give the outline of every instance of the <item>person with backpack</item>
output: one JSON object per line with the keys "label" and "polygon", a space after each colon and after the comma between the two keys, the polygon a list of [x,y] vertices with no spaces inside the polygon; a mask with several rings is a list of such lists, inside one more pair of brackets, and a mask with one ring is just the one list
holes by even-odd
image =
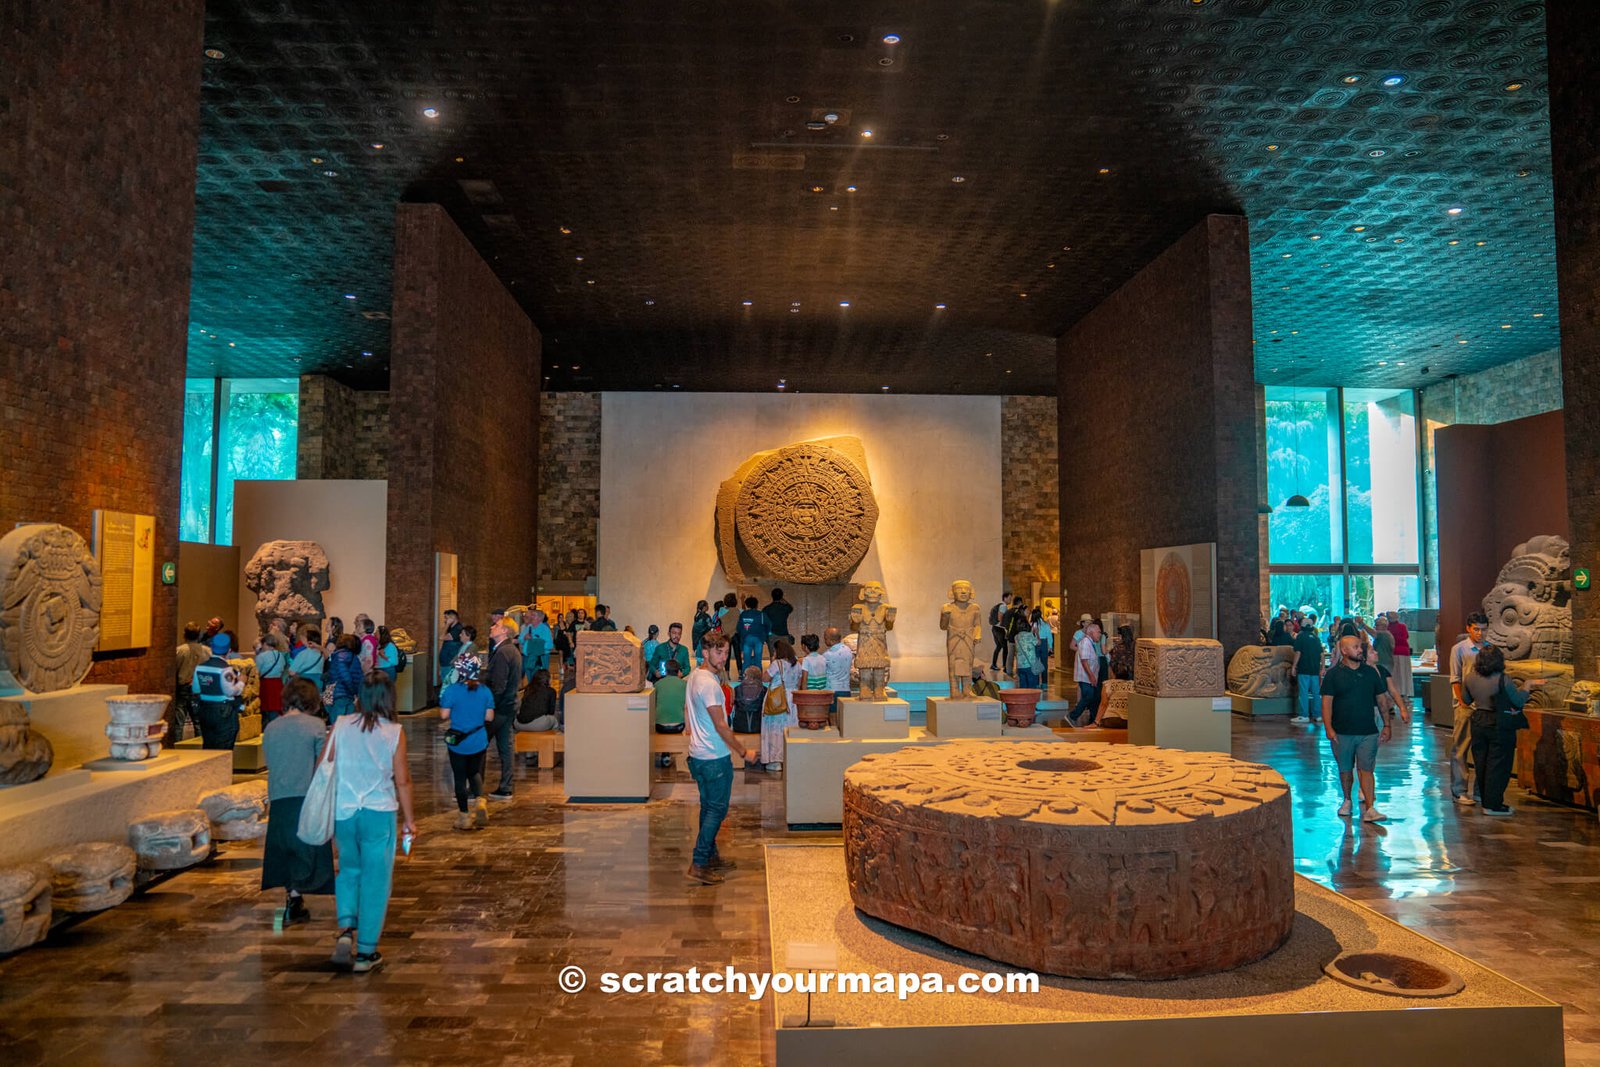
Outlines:
{"label": "person with backpack", "polygon": [[753,666],[760,673],[768,635],[767,617],[759,608],[757,597],[749,596],[744,599],[744,610],[737,616],[736,639],[741,652],[740,661],[742,670]]}
{"label": "person with backpack", "polygon": [[1010,662],[1010,651],[1009,640],[1005,627],[1005,617],[1009,607],[1007,598],[1003,597],[990,610],[988,620],[995,646],[991,659],[991,670],[999,671],[1003,675],[1009,672]]}
{"label": "person with backpack", "polygon": [[702,661],[701,646],[704,635],[715,626],[715,617],[710,613],[708,602],[702,599],[697,602],[692,624],[692,649],[696,663]]}
{"label": "person with backpack", "polygon": [[[458,815],[454,824],[456,830],[481,829],[488,825],[488,807],[483,788],[483,773],[488,743],[488,726],[494,715],[493,694],[480,681],[481,667],[476,655],[460,655],[452,665],[456,680],[444,688],[440,695],[441,717],[447,724],[444,738],[453,779]],[[469,815],[469,794],[473,805]]]}
{"label": "person with backpack", "polygon": [[1517,730],[1528,728],[1529,723],[1522,709],[1532,694],[1529,690],[1545,685],[1545,679],[1532,679],[1524,687],[1511,681],[1504,673],[1505,660],[1503,650],[1497,646],[1485,643],[1463,676],[1461,687],[1471,710],[1470,718],[1472,758],[1479,784],[1482,810],[1488,816],[1510,816],[1514,810],[1505,803],[1504,794],[1510,779],[1515,755]]}
{"label": "person with backpack", "polygon": [[374,667],[388,675],[392,683],[397,681],[398,674],[405,666],[405,657],[391,638],[390,630],[385,626],[378,626],[377,651],[374,662]]}
{"label": "person with backpack", "polygon": [[1016,669],[1016,639],[1018,634],[1028,628],[1028,618],[1024,599],[1020,596],[1015,596],[1011,606],[1002,617],[1002,623],[1013,668]]}

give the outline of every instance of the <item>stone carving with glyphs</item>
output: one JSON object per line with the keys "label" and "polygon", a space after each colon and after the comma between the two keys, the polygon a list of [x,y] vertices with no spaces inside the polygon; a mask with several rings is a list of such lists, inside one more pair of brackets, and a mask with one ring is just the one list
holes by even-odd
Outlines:
{"label": "stone carving with glyphs", "polygon": [[28,692],[47,693],[74,687],[87,675],[99,637],[103,587],[99,566],[86,542],[74,531],[56,524],[30,524],[17,527],[0,538],[0,693]]}
{"label": "stone carving with glyphs", "polygon": [[1484,597],[1483,607],[1489,621],[1484,634],[1485,640],[1504,649],[1507,660],[1540,659],[1571,663],[1573,652],[1570,569],[1571,565],[1569,542],[1555,535],[1541,535],[1515,547],[1509,560],[1502,566],[1493,589]]}
{"label": "stone carving with glyphs", "polygon": [[1284,779],[1270,768],[1211,753],[1140,747],[1020,742],[1006,745],[950,744],[867,755],[845,773],[843,827],[851,899],[861,911],[996,960],[1054,974],[1103,978],[1174,978],[1224,971],[1266,956],[1287,940],[1295,915],[1290,793]]}
{"label": "stone carving with glyphs", "polygon": [[25,705],[18,701],[0,700],[0,785],[13,785],[27,783],[43,777],[50,769],[54,756],[53,746],[47,738],[33,730]]}
{"label": "stone carving with glyphs", "polygon": [[73,846],[49,857],[44,862],[52,871],[52,906],[55,911],[75,913],[99,911],[123,903],[132,893],[135,885],[136,857],[132,849],[116,843],[90,842]]}
{"label": "stone carving with glyphs", "polygon": [[1226,679],[1227,692],[1257,699],[1287,698],[1291,692],[1291,673],[1293,669],[1294,649],[1289,646],[1244,645],[1240,647],[1229,660]]}
{"label": "stone carving with glyphs", "polygon": [[156,813],[130,823],[128,829],[129,843],[137,855],[139,867],[146,870],[174,870],[189,867],[206,859],[211,851],[210,821],[203,809],[195,808]]}
{"label": "stone carving with glyphs", "polygon": [[578,631],[575,652],[576,674],[576,691],[583,693],[637,693],[644,689],[644,672],[642,643],[636,635],[623,631],[586,631]]}
{"label": "stone carving with glyphs", "polygon": [[0,955],[11,953],[39,942],[47,935],[52,915],[51,898],[51,870],[43,864],[26,864],[18,867],[0,870]]}
{"label": "stone carving with glyphs", "polygon": [[1135,647],[1134,690],[1140,694],[1158,697],[1218,696],[1224,695],[1223,649],[1218,641],[1200,638],[1138,638]]}
{"label": "stone carving with glyphs", "polygon": [[267,830],[268,799],[266,781],[260,779],[239,783],[202,793],[198,800],[199,806],[209,819],[212,838],[218,841],[232,841],[251,840],[263,837]]}

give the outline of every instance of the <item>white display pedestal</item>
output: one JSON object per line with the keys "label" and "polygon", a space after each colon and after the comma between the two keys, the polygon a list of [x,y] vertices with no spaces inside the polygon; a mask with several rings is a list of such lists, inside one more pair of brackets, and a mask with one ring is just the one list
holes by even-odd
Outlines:
{"label": "white display pedestal", "polygon": [[26,707],[32,728],[49,740],[54,750],[54,757],[49,777],[76,769],[83,763],[109,755],[110,745],[105,729],[110,720],[106,702],[107,697],[128,695],[127,685],[95,684],[76,686],[70,689],[44,694],[25,693],[5,698],[23,703]]}
{"label": "white display pedestal", "polygon": [[842,822],[843,781],[845,770],[869,754],[893,752],[904,748],[948,744],[1002,744],[1014,741],[1067,742],[1045,726],[1013,731],[1009,727],[1003,735],[974,738],[952,739],[932,736],[922,727],[911,727],[906,738],[843,739],[837,729],[809,730],[791,727],[786,730],[786,756],[784,768],[785,821],[789,827],[836,826]]}
{"label": "white display pedestal", "polygon": [[1255,698],[1229,692],[1232,713],[1248,718],[1275,716],[1289,716],[1292,712],[1292,701],[1290,697]]}
{"label": "white display pedestal", "polygon": [[1228,697],[1153,697],[1135,692],[1128,697],[1128,740],[1130,744],[1231,754],[1232,704]]}
{"label": "white display pedestal", "polygon": [[1000,737],[1004,713],[1003,705],[997,700],[931,696],[927,698],[926,727],[929,734],[941,738]]}
{"label": "white display pedestal", "polygon": [[176,750],[164,752],[144,766],[105,771],[76,769],[28,784],[0,789],[0,868],[38,859],[67,846],[90,841],[102,841],[126,844],[127,824],[151,813],[194,807],[199,794],[230,785],[233,780],[230,753],[223,751]]}
{"label": "white display pedestal", "polygon": [[847,740],[886,739],[905,739],[910,735],[910,707],[907,701],[896,698],[879,701],[870,701],[841,697],[838,702],[838,730],[841,737]]}
{"label": "white display pedestal", "polygon": [[1047,740],[1061,739],[1050,727],[1036,722],[1033,726],[1024,727],[1002,726],[1001,734],[1002,738],[1018,740]]}
{"label": "white display pedestal", "polygon": [[570,802],[641,802],[649,799],[651,788],[651,738],[654,723],[655,691],[649,688],[641,692],[609,694],[569,692],[566,696],[563,775],[566,799]]}
{"label": "white display pedestal", "polygon": [[417,655],[412,655],[405,670],[400,671],[396,680],[397,704],[397,712],[404,713],[418,712],[431,706],[427,663],[419,663]]}
{"label": "white display pedestal", "polygon": [[[241,773],[255,773],[266,768],[260,735],[253,738],[236,741],[232,753],[232,763],[234,771]],[[189,751],[221,751],[219,750],[203,750],[203,737],[192,737],[177,742],[170,747],[174,749]]]}

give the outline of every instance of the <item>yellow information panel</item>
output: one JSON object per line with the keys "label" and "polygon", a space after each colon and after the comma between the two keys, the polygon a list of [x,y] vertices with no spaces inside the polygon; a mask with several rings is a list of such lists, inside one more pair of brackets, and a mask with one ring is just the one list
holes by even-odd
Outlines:
{"label": "yellow information panel", "polygon": [[95,509],[93,525],[93,548],[102,572],[103,592],[98,650],[107,651],[149,647],[151,635],[152,594],[154,578],[154,516]]}

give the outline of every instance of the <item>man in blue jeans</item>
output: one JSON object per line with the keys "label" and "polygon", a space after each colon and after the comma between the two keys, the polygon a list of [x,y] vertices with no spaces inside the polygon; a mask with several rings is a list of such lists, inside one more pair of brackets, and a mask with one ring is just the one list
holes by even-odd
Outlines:
{"label": "man in blue jeans", "polygon": [[1321,689],[1322,667],[1324,648],[1317,630],[1315,613],[1308,613],[1304,623],[1293,640],[1295,681],[1297,686],[1297,712],[1289,721],[1295,725],[1322,721],[1322,698]]}
{"label": "man in blue jeans", "polygon": [[685,718],[688,729],[688,767],[698,787],[700,803],[699,826],[687,880],[709,886],[724,882],[724,872],[736,868],[736,862],[719,857],[715,840],[729,808],[733,778],[732,751],[740,749],[747,764],[757,761],[757,752],[742,749],[728,722],[720,676],[729,656],[729,638],[718,631],[709,631],[702,640],[703,663],[690,675],[685,692]]}

